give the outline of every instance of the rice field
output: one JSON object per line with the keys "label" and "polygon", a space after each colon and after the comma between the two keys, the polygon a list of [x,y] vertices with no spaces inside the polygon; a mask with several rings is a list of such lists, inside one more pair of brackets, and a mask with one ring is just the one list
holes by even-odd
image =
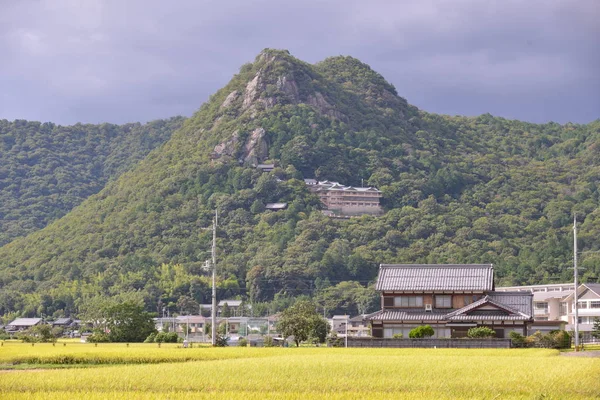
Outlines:
{"label": "rice field", "polygon": [[[0,371],[0,399],[51,399],[78,398],[95,399],[164,398],[173,399],[206,398],[235,399],[311,399],[315,398],[342,399],[366,398],[381,399],[581,399],[600,398],[600,358],[566,357],[553,350],[530,349],[372,349],[314,348],[199,348],[185,349],[172,345],[133,344],[128,347],[124,344],[73,344],[63,345],[39,344],[34,345],[7,342],[0,349],[0,366],[29,365],[37,369]],[[62,362],[75,367],[67,369],[39,369],[40,365],[55,366]]]}

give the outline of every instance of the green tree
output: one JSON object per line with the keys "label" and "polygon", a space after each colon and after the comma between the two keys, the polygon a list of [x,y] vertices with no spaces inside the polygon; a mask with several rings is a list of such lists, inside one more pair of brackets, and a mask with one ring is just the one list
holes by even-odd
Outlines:
{"label": "green tree", "polygon": [[425,338],[433,336],[435,333],[433,329],[430,325],[422,325],[424,326],[420,326],[413,329],[409,332],[409,338]]}
{"label": "green tree", "polygon": [[231,316],[231,311],[229,307],[227,302],[226,301],[223,305],[221,312],[221,317],[226,318],[232,317]]}
{"label": "green tree", "polygon": [[308,340],[313,334],[320,339],[323,331],[327,332],[323,327],[323,322],[328,323],[317,313],[315,304],[310,301],[299,301],[292,306],[282,312],[278,325],[278,331],[286,338],[292,335],[297,346],[302,342]]}
{"label": "green tree", "polygon": [[598,317],[594,318],[594,322],[592,331],[592,335],[596,338],[600,338],[600,318],[596,318]]}
{"label": "green tree", "polygon": [[111,342],[143,342],[151,333],[156,332],[152,315],[144,310],[142,306],[133,302],[125,302],[125,303],[114,305],[107,308],[105,312],[106,323],[109,338]]}

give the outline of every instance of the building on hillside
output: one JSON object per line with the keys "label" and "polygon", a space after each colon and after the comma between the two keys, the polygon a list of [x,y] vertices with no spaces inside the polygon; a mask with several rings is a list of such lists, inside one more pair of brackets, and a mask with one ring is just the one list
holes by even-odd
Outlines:
{"label": "building on hillside", "polygon": [[275,168],[275,164],[259,164],[255,167],[260,170],[262,171],[260,172],[271,172]]}
{"label": "building on hillside", "polygon": [[305,179],[305,183],[311,192],[316,193],[326,210],[336,215],[344,215],[351,216],[367,214],[378,215],[384,213],[380,205],[381,191],[372,187],[359,187],[345,186],[337,182],[325,181],[317,181],[313,179]]}
{"label": "building on hillside", "polygon": [[17,318],[10,323],[5,327],[5,331],[10,334],[17,332],[26,330],[42,323],[42,318]]}
{"label": "building on hillside", "polygon": [[[574,331],[574,320],[575,316],[574,301],[574,283],[564,283],[562,284],[532,285],[524,286],[498,287],[497,291],[510,291],[527,292],[533,294],[534,322],[530,330],[530,334],[538,330],[544,333],[562,327],[568,331]],[[595,318],[600,318],[600,283],[583,283],[578,288],[578,305],[579,327],[583,342],[596,342],[600,340],[592,336],[593,325]]]}
{"label": "building on hillside", "polygon": [[532,294],[524,292],[499,292],[494,290],[493,265],[487,264],[381,264],[375,290],[380,291],[382,309],[369,317],[373,337],[392,338],[394,334],[402,334],[406,339],[413,328],[423,325],[430,325],[434,330],[436,338],[464,338],[471,327],[487,326],[494,330],[498,338],[508,338],[511,331],[525,335],[529,324],[533,323]]}
{"label": "building on hillside", "polygon": [[266,204],[265,208],[268,210],[276,211],[283,210],[287,208],[288,204],[284,202],[285,203],[270,203]]}

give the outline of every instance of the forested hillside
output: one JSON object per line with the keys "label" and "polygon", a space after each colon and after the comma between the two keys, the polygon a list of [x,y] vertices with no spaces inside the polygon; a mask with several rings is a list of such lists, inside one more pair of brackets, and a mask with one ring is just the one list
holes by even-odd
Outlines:
{"label": "forested hillside", "polygon": [[19,236],[24,236],[61,217],[92,194],[97,193],[108,181],[117,177],[147,155],[153,149],[167,141],[172,133],[182,125],[183,117],[151,122],[143,125],[138,123],[122,125],[104,124],[100,125],[82,124],[67,126],[19,120],[12,122],[0,119],[0,246]]}
{"label": "forested hillside", "polygon": [[[62,218],[42,230],[0,248],[0,314],[15,311],[26,315],[76,313],[99,296],[133,296],[143,299],[150,311],[166,305],[174,312],[192,312],[210,296],[208,275],[201,267],[209,255],[213,209],[221,212],[218,236],[219,298],[237,296],[254,304],[255,313],[274,312],[298,296],[309,295],[318,300],[327,312],[363,312],[377,307],[376,296],[366,285],[376,277],[378,263],[411,262],[494,263],[497,284],[520,284],[570,281],[572,274],[572,214],[577,213],[580,224],[580,248],[584,251],[600,250],[600,230],[600,120],[586,125],[532,124],[485,115],[473,118],[432,115],[409,105],[383,77],[352,57],[333,57],[315,65],[305,64],[283,51],[265,50],[201,107],[166,144]],[[318,199],[307,190],[301,178],[316,178],[357,185],[362,181],[382,189],[385,216],[366,216],[345,220],[327,218],[320,213]],[[583,280],[596,280],[600,271],[600,253],[583,254]],[[270,173],[260,173],[252,163],[272,161],[280,166]],[[264,211],[266,202],[289,202],[287,211]]]}

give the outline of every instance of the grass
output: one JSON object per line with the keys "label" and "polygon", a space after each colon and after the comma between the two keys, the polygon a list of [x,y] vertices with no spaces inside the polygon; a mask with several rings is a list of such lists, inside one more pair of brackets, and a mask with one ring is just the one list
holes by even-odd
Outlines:
{"label": "grass", "polygon": [[75,344],[66,346],[7,344],[0,348],[0,363],[10,364],[35,359],[38,365],[51,365],[63,355],[92,362],[79,364],[89,366],[99,360],[111,367],[97,368],[0,372],[0,398],[5,399],[37,398],[42,399],[82,398],[90,399],[153,398],[185,399],[196,398],[258,399],[281,398],[301,399],[324,398],[339,399],[358,398],[454,399],[458,398],[479,399],[536,398],[577,399],[599,398],[600,390],[600,359],[561,357],[557,351],[537,349],[374,349],[290,348],[202,348],[184,349],[173,346],[140,345],[108,344],[101,345]]}

